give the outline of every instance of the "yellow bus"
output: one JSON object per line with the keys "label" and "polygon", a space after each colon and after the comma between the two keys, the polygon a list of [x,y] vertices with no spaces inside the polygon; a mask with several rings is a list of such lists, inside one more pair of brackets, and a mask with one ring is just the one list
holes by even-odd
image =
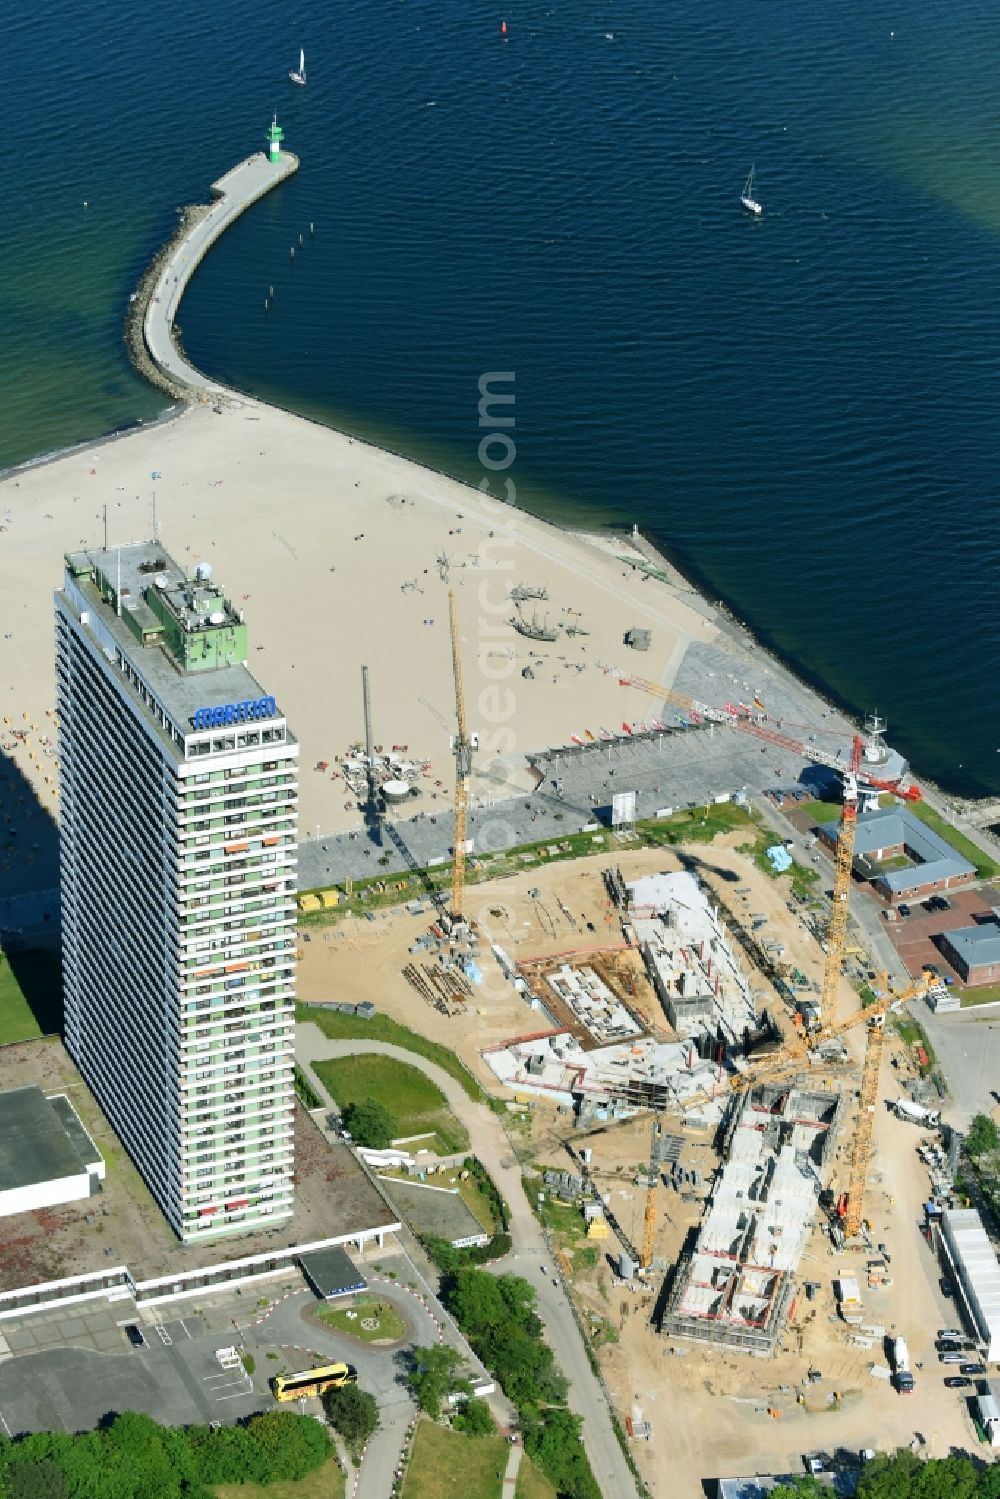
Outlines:
{"label": "yellow bus", "polygon": [[271,1382],[273,1394],[277,1401],[284,1402],[303,1397],[319,1396],[329,1389],[356,1382],[357,1372],[354,1366],[344,1363],[334,1363],[295,1373],[276,1375]]}

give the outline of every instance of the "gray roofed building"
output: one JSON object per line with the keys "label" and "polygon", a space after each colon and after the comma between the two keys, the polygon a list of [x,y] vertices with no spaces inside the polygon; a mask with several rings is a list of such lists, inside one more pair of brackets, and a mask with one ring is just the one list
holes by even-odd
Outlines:
{"label": "gray roofed building", "polygon": [[954,929],[942,934],[940,941],[945,955],[965,981],[972,985],[990,983],[1000,978],[1000,924],[991,921],[978,925]]}
{"label": "gray roofed building", "polygon": [[0,1092],[0,1217],[83,1199],[91,1194],[91,1177],[104,1178],[104,1161],[65,1096],[58,1099],[59,1109],[36,1085]]}
{"label": "gray roofed building", "polygon": [[326,1300],[357,1293],[366,1289],[367,1281],[344,1249],[338,1246],[308,1251],[299,1260],[300,1268],[318,1296]]}
{"label": "gray roofed building", "polygon": [[[976,869],[942,837],[906,807],[891,806],[860,814],[857,819],[855,846],[855,864],[859,874],[875,883],[889,900],[914,899],[935,888],[952,888],[975,879]],[[827,844],[835,846],[839,837],[839,823],[821,825],[819,832]],[[879,862],[906,854],[913,862],[908,868],[880,869]]]}

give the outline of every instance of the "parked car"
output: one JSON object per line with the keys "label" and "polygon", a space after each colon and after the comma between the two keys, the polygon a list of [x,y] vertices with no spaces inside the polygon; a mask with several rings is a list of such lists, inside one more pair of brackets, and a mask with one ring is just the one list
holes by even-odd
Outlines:
{"label": "parked car", "polygon": [[939,1362],[943,1364],[957,1364],[962,1366],[961,1373],[967,1372],[966,1367],[963,1363],[964,1355],[957,1351],[951,1351],[938,1354]]}
{"label": "parked car", "polygon": [[982,1375],[986,1373],[986,1366],[981,1362],[970,1362],[961,1364],[960,1371],[962,1375],[973,1376]]}
{"label": "parked car", "polygon": [[905,904],[901,904],[897,909],[900,916],[906,918],[911,915],[911,909],[909,905]]}
{"label": "parked car", "polygon": [[970,1387],[974,1381],[969,1378],[960,1375],[946,1377],[943,1381],[944,1387],[953,1389]]}
{"label": "parked car", "polygon": [[961,1351],[959,1342],[952,1340],[938,1340],[935,1344],[936,1351],[939,1353],[953,1353]]}
{"label": "parked car", "polygon": [[939,1329],[936,1335],[938,1339],[945,1340],[958,1340],[962,1339],[964,1335],[960,1331],[953,1329]]}
{"label": "parked car", "polygon": [[939,1285],[941,1293],[945,1298],[952,1299],[954,1296],[954,1291],[951,1283],[948,1277],[942,1276],[939,1280]]}
{"label": "parked car", "polygon": [[939,896],[933,897],[938,912],[952,909],[952,903],[947,897]]}
{"label": "parked car", "polygon": [[135,1347],[141,1347],[145,1346],[145,1339],[141,1330],[136,1324],[127,1324],[124,1328],[125,1333],[131,1345]]}

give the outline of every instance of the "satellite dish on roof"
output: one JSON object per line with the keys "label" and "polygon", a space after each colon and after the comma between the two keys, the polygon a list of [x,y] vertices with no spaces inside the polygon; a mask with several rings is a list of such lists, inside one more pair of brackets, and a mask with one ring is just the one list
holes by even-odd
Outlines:
{"label": "satellite dish on roof", "polygon": [[211,578],[212,574],[212,565],[206,561],[200,561],[196,564],[195,573],[196,580],[204,582]]}
{"label": "satellite dish on roof", "polygon": [[219,625],[225,623],[225,612],[221,610],[214,610],[209,617],[209,623],[213,625]]}

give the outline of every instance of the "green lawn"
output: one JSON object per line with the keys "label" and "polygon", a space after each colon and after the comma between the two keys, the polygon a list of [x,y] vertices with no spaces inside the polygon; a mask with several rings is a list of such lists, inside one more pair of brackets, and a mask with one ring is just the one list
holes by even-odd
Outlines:
{"label": "green lawn", "polygon": [[345,1491],[344,1475],[335,1459],[331,1460],[300,1481],[282,1481],[264,1486],[253,1483],[216,1485],[213,1490],[218,1499],[343,1499]]}
{"label": "green lawn", "polygon": [[876,866],[879,872],[890,872],[914,867],[913,860],[904,854],[889,857],[876,862]]}
{"label": "green lawn", "polygon": [[316,1062],[314,1069],[340,1108],[374,1098],[384,1103],[396,1118],[399,1138],[431,1132],[437,1135],[445,1153],[466,1149],[469,1143],[466,1131],[448,1108],[443,1094],[420,1070],[394,1058],[372,1054]]}
{"label": "green lawn", "polygon": [[458,1082],[473,1101],[488,1101],[488,1096],[453,1051],[420,1035],[386,1016],[377,1015],[370,1020],[328,1008],[319,1009],[298,1005],[295,1018],[301,1023],[314,1022],[330,1039],[366,1039],[390,1043],[415,1053],[437,1064]]}
{"label": "green lawn", "polygon": [[1000,1001],[1000,983],[992,985],[981,986],[970,988],[963,988],[958,990],[963,1008],[992,1003]]}
{"label": "green lawn", "polygon": [[905,1043],[913,1048],[922,1047],[928,1056],[928,1070],[934,1067],[936,1060],[936,1054],[922,1026],[912,1018],[904,1018],[898,1015],[893,1017],[892,1022],[897,1032]]}
{"label": "green lawn", "polygon": [[838,802],[810,801],[790,807],[789,810],[808,817],[812,825],[818,826],[831,823],[839,823],[842,807]]}
{"label": "green lawn", "polygon": [[[407,1325],[402,1315],[392,1303],[372,1294],[361,1294],[354,1297],[346,1304],[337,1306],[321,1306],[314,1313],[319,1320],[337,1332],[366,1343],[383,1342],[400,1342],[406,1335]],[[375,1327],[364,1327],[362,1322],[375,1322]],[[352,1319],[350,1313],[357,1314]]]}
{"label": "green lawn", "polygon": [[479,1222],[484,1231],[492,1235],[500,1226],[496,1219],[490,1202],[479,1186],[474,1176],[470,1174],[465,1180],[461,1180],[461,1170],[457,1169],[454,1173],[449,1173],[463,1200]]}
{"label": "green lawn", "polygon": [[58,1034],[62,1025],[61,970],[57,953],[41,949],[0,956],[0,1044],[34,1039],[43,1034]]}
{"label": "green lawn", "polygon": [[919,802],[908,804],[911,811],[922,821],[936,832],[958,852],[971,863],[975,864],[979,878],[988,879],[1000,873],[1000,866],[991,859],[966,837],[955,829],[947,819],[925,803]]}
{"label": "green lawn", "polygon": [[466,1437],[423,1419],[417,1430],[402,1492],[402,1499],[500,1499],[509,1446],[502,1437]]}
{"label": "green lawn", "polygon": [[532,1462],[528,1457],[523,1456],[518,1473],[516,1488],[516,1499],[557,1499],[556,1491],[549,1481]]}
{"label": "green lawn", "polygon": [[[501,1499],[502,1481],[510,1449],[505,1439],[499,1436],[470,1438],[425,1420],[418,1427],[404,1484],[401,1499]],[[522,1456],[516,1487],[516,1499],[556,1499],[556,1491],[526,1456]]]}

